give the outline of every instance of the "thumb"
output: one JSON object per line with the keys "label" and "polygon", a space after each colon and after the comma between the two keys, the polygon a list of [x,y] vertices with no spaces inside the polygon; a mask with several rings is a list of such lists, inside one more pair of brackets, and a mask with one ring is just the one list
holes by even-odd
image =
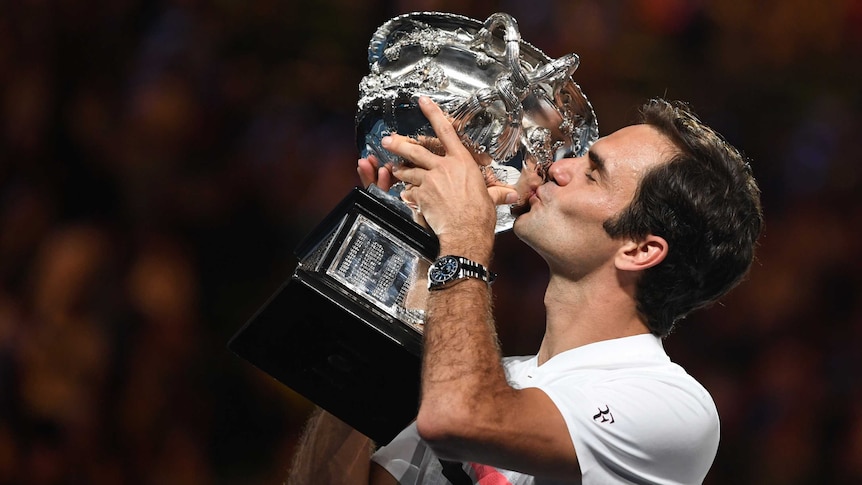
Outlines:
{"label": "thumb", "polygon": [[516,203],[518,200],[518,194],[514,187],[510,186],[492,186],[488,188],[488,192],[495,205],[503,205]]}

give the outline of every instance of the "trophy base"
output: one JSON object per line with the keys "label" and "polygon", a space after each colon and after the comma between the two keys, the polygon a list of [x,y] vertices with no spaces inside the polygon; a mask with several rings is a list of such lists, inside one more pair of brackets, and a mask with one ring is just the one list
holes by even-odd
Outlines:
{"label": "trophy base", "polygon": [[[373,303],[355,291],[336,270],[344,267],[345,248],[359,240],[349,227],[372,218],[376,229],[388,237],[395,236],[420,258],[436,255],[436,240],[420,227],[388,208],[366,192],[355,189],[297,249],[301,262],[293,275],[230,340],[227,348],[381,445],[387,443],[414,419],[418,410],[422,344],[421,329],[388,313],[386,305]],[[302,264],[303,257],[313,254],[314,265]]]}

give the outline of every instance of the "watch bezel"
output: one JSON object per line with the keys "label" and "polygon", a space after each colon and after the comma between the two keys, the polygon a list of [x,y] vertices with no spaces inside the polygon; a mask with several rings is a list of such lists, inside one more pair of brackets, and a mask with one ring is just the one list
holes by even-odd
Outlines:
{"label": "watch bezel", "polygon": [[448,255],[439,258],[430,266],[428,275],[429,281],[429,285],[441,285],[456,280],[461,269],[461,262],[456,256]]}

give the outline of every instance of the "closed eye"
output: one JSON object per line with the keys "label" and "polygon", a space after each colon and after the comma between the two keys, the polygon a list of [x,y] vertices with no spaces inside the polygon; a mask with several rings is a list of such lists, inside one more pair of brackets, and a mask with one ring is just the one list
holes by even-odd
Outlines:
{"label": "closed eye", "polygon": [[588,156],[590,163],[587,176],[591,180],[595,181],[593,175],[596,171],[604,181],[607,182],[607,174],[605,161],[603,157],[598,154],[592,147],[588,152]]}

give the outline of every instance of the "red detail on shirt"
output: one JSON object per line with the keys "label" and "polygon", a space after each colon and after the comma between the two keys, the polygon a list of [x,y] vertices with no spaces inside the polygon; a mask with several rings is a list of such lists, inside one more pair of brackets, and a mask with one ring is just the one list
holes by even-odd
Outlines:
{"label": "red detail on shirt", "polygon": [[470,465],[476,474],[477,478],[476,485],[512,485],[510,481],[494,467],[475,463],[470,463]]}

